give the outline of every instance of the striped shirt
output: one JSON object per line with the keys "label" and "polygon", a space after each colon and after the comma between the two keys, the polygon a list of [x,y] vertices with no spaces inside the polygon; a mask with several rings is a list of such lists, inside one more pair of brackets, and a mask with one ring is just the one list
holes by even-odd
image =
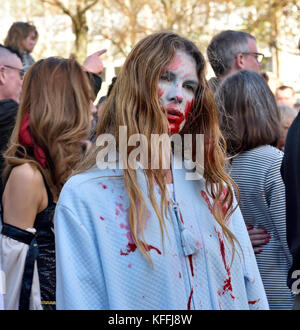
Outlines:
{"label": "striped shirt", "polygon": [[271,237],[268,243],[261,246],[262,252],[255,255],[271,309],[292,309],[294,297],[286,283],[288,270],[291,265],[291,255],[289,251],[286,239],[285,189],[280,172],[280,168],[283,156],[281,151],[268,145],[264,145],[244,152],[235,157],[232,162],[231,175],[237,184],[240,190],[240,206],[246,225],[252,225],[256,228],[262,228],[267,230]]}

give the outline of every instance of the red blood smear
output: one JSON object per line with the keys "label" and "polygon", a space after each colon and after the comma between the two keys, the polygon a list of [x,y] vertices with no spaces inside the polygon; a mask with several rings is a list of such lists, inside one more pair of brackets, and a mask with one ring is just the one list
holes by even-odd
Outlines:
{"label": "red blood smear", "polygon": [[103,189],[107,189],[107,186],[103,184],[100,182],[99,181],[99,185],[101,185]]}
{"label": "red blood smear", "polygon": [[175,134],[179,133],[180,130],[180,126],[184,119],[184,117],[182,116],[174,116],[168,115],[169,127],[171,134]]}
{"label": "red blood smear", "polygon": [[[228,275],[228,279],[227,279],[224,281],[223,292],[218,291],[218,293],[220,296],[225,294],[226,291],[230,291],[232,292],[231,276],[230,269],[226,264],[225,250],[225,246],[220,234],[215,228],[216,233],[217,233],[220,245],[220,250],[224,266],[226,271]],[[230,294],[233,300],[234,299],[236,298],[231,294]]]}
{"label": "red blood smear", "polygon": [[182,278],[181,272],[179,272],[179,278]]}
{"label": "red blood smear", "polygon": [[167,67],[167,70],[171,70],[170,71],[174,70],[174,71],[178,69],[183,63],[182,64],[181,57],[179,56],[175,56],[175,57],[172,61]]}
{"label": "red blood smear", "polygon": [[117,202],[115,202],[115,204],[122,212],[126,212],[125,211],[122,204]]}
{"label": "red blood smear", "polygon": [[218,301],[220,311],[221,309],[222,311],[222,307],[220,301]]}
{"label": "red blood smear", "polygon": [[183,225],[184,223],[181,211],[179,210],[180,219],[182,223]]}
{"label": "red blood smear", "polygon": [[163,96],[164,92],[161,88],[158,88],[158,97],[161,98]]}
{"label": "red blood smear", "polygon": [[132,243],[128,243],[127,245],[127,249],[126,252],[123,252],[121,249],[120,254],[123,255],[127,255],[131,252],[135,252],[136,248],[137,248],[136,244]]}
{"label": "red blood smear", "polygon": [[229,278],[230,279],[226,279],[224,283],[226,284],[223,286],[223,290],[225,291],[227,290],[232,291],[231,279]]}
{"label": "red blood smear", "polygon": [[208,197],[205,191],[203,190],[202,189],[201,194],[202,196],[206,202],[210,211],[211,213],[212,211],[212,206]]}
{"label": "red blood smear", "polygon": [[147,245],[146,247],[146,251],[150,251],[152,249],[156,251],[159,255],[161,255],[161,251],[155,247],[154,247],[151,245]]}
{"label": "red blood smear", "polygon": [[190,265],[191,271],[192,276],[194,276],[193,264],[192,255],[189,255],[188,257]]}
{"label": "red blood smear", "polygon": [[99,216],[100,220],[104,221],[104,219],[101,215],[100,218]]}
{"label": "red blood smear", "polygon": [[[132,252],[136,252],[134,251],[138,248],[137,247],[135,243],[128,243],[127,246],[126,252],[122,251],[121,249],[120,254],[121,255],[127,255]],[[143,244],[144,248],[145,246],[146,251],[149,251],[153,249],[154,250],[160,255],[161,255],[161,251],[155,247],[151,245],[147,245]]]}
{"label": "red blood smear", "polygon": [[220,250],[224,266],[226,270],[228,275],[230,276],[230,271],[227,265],[226,266],[225,250],[225,246],[223,241],[219,232],[216,231],[217,233],[220,245]]}
{"label": "red blood smear", "polygon": [[184,112],[185,114],[185,120],[186,120],[188,116],[191,111],[192,108],[194,104],[194,100],[190,101],[187,101],[186,107]]}
{"label": "red blood smear", "polygon": [[117,208],[115,214],[117,215],[115,216],[120,216],[120,212]]}
{"label": "red blood smear", "polygon": [[191,308],[191,301],[193,293],[193,288],[192,288],[189,298],[187,306],[187,309],[190,310]]}
{"label": "red blood smear", "polygon": [[261,300],[259,298],[258,300],[250,301],[248,301],[248,304],[252,305],[257,303]]}
{"label": "red blood smear", "polygon": [[191,101],[187,101],[187,103],[184,112],[184,116],[182,116],[174,117],[169,115],[168,117],[170,128],[171,134],[175,134],[179,133],[180,129],[180,126],[184,119],[185,120],[186,120],[193,106],[194,102],[193,100]]}
{"label": "red blood smear", "polygon": [[130,228],[126,225],[122,223],[120,224],[120,228],[129,230]]}

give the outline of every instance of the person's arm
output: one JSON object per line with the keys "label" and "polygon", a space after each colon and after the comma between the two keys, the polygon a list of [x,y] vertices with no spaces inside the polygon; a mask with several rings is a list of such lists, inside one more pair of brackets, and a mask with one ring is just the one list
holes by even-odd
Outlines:
{"label": "person's arm", "polygon": [[47,194],[41,173],[28,164],[24,164],[14,168],[12,170],[4,190],[2,199],[3,215],[3,222],[22,229],[32,228],[37,214],[47,207]]}
{"label": "person's arm", "polygon": [[95,98],[95,100],[98,93],[101,88],[102,82],[100,75],[103,71],[103,64],[101,58],[99,57],[107,51],[104,49],[99,51],[98,51],[88,56],[85,60],[82,66],[83,70],[86,71],[92,88],[94,93]]}
{"label": "person's arm", "polygon": [[108,309],[107,303],[108,301],[106,290],[106,285],[100,257],[101,253],[93,232],[87,229],[85,225],[85,221],[92,221],[82,206],[84,197],[83,195],[81,199],[65,197],[64,191],[60,197],[55,213],[55,218],[56,256],[57,271],[56,306],[57,310],[81,310]]}
{"label": "person's arm", "polygon": [[[34,246],[35,233],[36,231],[33,227],[36,216],[41,210],[47,206],[47,195],[42,176],[38,170],[33,168],[28,164],[24,164],[14,168],[10,175],[4,191],[3,200],[3,224],[0,236],[0,252],[2,265],[6,280],[4,300],[4,309],[18,309],[20,308],[41,309],[40,289],[36,261],[29,265],[27,257],[30,248],[34,256],[36,249]],[[23,276],[25,264],[27,264],[27,285],[29,285],[29,291],[24,287]],[[28,275],[32,272],[32,275]]]}

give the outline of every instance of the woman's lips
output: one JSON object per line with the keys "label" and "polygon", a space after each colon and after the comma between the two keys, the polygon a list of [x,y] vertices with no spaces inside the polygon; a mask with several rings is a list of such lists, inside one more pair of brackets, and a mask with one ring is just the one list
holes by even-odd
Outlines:
{"label": "woman's lips", "polygon": [[177,110],[172,107],[173,108],[169,107],[167,109],[167,116],[169,121],[174,122],[182,122],[184,120],[184,116],[181,112]]}

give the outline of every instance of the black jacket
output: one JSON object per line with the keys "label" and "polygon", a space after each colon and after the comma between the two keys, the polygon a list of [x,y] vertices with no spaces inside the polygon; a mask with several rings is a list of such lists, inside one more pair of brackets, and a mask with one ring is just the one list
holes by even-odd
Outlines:
{"label": "black jacket", "polygon": [[2,195],[2,173],[4,166],[4,161],[3,154],[6,150],[9,140],[15,124],[16,116],[18,109],[18,105],[15,101],[10,99],[5,99],[7,100],[0,100],[0,176],[1,174],[0,181],[0,195]]}
{"label": "black jacket", "polygon": [[98,75],[93,73],[87,72],[87,75],[89,79],[90,84],[94,94],[93,101],[95,101],[95,100],[100,89],[101,89],[102,81],[101,77]]}
{"label": "black jacket", "polygon": [[295,270],[300,270],[300,113],[299,113],[289,129],[284,150],[284,155],[281,168],[281,173],[286,189],[286,218],[287,240],[293,259],[292,267],[290,268],[287,281],[288,286],[291,288],[293,283],[298,277],[292,278],[292,275]]}

